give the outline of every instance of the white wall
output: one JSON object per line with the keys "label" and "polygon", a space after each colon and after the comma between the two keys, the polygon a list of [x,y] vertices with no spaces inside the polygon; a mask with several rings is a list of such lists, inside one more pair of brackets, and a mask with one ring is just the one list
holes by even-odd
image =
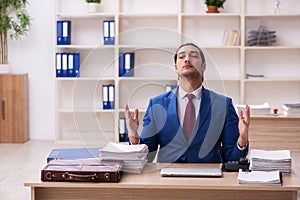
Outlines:
{"label": "white wall", "polygon": [[28,73],[29,79],[29,96],[30,118],[30,139],[37,140],[55,139],[54,100],[54,72],[53,68],[54,64],[54,37],[55,19],[54,15],[55,5],[55,0],[29,0],[28,11],[32,18],[32,24],[31,29],[27,36],[18,41],[13,40],[9,42],[9,63],[11,67],[11,73]]}

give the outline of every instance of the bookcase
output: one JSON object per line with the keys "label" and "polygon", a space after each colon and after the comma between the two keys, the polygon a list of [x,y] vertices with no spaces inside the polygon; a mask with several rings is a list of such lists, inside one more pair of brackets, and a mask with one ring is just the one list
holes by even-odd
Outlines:
{"label": "bookcase", "polygon": [[[89,146],[100,146],[105,144],[109,141],[119,141],[119,119],[124,117],[124,105],[129,104],[130,109],[139,108],[140,112],[140,125],[150,97],[157,95],[165,91],[165,85],[173,85],[177,83],[177,75],[173,69],[174,65],[173,56],[177,46],[188,41],[198,44],[202,47],[207,59],[207,69],[205,73],[205,87],[233,98],[234,104],[261,104],[267,101],[272,108],[276,107],[280,109],[284,102],[300,102],[300,6],[296,0],[287,0],[281,3],[280,13],[274,13],[274,0],[227,0],[219,14],[206,14],[206,7],[203,0],[151,0],[102,0],[98,13],[87,13],[85,0],[56,0],[56,20],[71,20],[71,45],[57,45],[55,40],[55,52],[80,52],[80,77],[74,78],[55,77],[56,103],[56,140],[60,142],[79,142]],[[267,26],[269,30],[276,30],[276,43],[271,46],[247,46],[247,35],[250,30],[257,30],[260,25]],[[134,77],[119,77],[119,52],[135,52]],[[102,109],[102,88],[103,84],[115,84],[115,109],[109,110]],[[102,24],[104,20],[115,20],[115,45],[103,45],[103,29]],[[240,44],[235,46],[223,46],[224,32],[229,29],[235,29],[240,30]],[[265,78],[247,78],[246,74],[263,74]]]}

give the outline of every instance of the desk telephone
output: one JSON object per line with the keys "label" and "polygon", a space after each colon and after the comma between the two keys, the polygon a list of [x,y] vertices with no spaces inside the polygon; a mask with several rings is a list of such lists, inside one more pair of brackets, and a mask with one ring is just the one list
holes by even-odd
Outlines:
{"label": "desk telephone", "polygon": [[244,170],[249,170],[250,161],[246,158],[242,157],[244,158],[242,158],[238,161],[231,161],[224,163],[223,162],[222,169],[223,171],[228,172],[238,172],[240,168],[241,169]]}

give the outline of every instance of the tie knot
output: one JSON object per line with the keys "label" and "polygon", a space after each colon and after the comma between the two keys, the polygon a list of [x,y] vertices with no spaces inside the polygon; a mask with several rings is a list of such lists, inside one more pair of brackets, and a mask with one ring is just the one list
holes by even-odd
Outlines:
{"label": "tie knot", "polygon": [[194,98],[194,94],[187,94],[187,97],[189,101],[193,99]]}

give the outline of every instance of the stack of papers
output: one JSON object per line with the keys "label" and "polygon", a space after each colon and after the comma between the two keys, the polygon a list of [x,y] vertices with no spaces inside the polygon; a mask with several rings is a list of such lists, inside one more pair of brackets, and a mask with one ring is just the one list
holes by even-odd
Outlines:
{"label": "stack of papers", "polygon": [[278,171],[286,173],[290,173],[291,171],[291,158],[290,151],[288,150],[282,150],[268,151],[254,149],[250,151],[250,169],[256,171]]}
{"label": "stack of papers", "polygon": [[248,184],[267,185],[280,185],[282,184],[282,180],[281,175],[279,171],[250,171],[252,172],[242,171],[241,168],[238,174],[238,180],[240,184]]}
{"label": "stack of papers", "polygon": [[[250,109],[251,116],[252,115],[269,115],[271,114],[271,110],[269,105],[266,101],[266,103],[259,105],[249,105]],[[237,111],[243,110],[241,111],[245,112],[245,109],[246,105],[242,105],[238,104],[236,106]]]}
{"label": "stack of papers", "polygon": [[123,166],[121,170],[125,172],[132,173],[139,173],[143,170],[144,166],[147,162],[148,146],[144,144],[136,145],[132,145],[116,143],[109,142],[104,148],[100,150],[100,154],[99,156],[101,160],[114,160],[123,161]]}
{"label": "stack of papers", "polygon": [[289,103],[284,104],[282,108],[283,108],[283,115],[288,116],[300,116],[300,103]]}

